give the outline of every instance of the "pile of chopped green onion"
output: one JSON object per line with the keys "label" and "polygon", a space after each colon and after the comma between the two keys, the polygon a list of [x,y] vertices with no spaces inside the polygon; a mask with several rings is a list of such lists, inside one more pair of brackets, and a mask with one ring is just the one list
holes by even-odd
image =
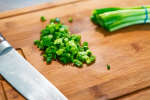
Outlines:
{"label": "pile of chopped green onion", "polygon": [[88,43],[87,42],[83,42],[81,45],[81,37],[80,35],[72,34],[69,32],[68,27],[64,25],[60,22],[59,18],[55,18],[50,20],[50,24],[49,24],[41,31],[40,40],[36,40],[34,41],[35,45],[39,48],[44,52],[43,55],[44,58],[47,63],[51,63],[52,60],[58,60],[64,64],[72,63],[76,66],[78,67],[82,67],[83,63],[90,64],[94,62],[95,61],[95,57],[89,49],[88,47]]}
{"label": "pile of chopped green onion", "polygon": [[96,24],[97,24],[101,26],[107,30],[111,32],[125,27],[137,24],[150,23],[150,18],[148,18],[150,15],[150,6],[140,6],[140,7],[124,8],[109,8],[95,9],[92,13],[91,20]]}

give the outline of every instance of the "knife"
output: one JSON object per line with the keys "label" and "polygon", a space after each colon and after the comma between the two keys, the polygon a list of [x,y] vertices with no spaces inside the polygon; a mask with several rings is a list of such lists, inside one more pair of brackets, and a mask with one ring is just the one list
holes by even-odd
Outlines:
{"label": "knife", "polygon": [[0,35],[0,73],[15,89],[19,92],[28,100],[68,100],[62,93],[39,72],[28,62],[7,42],[1,34]]}

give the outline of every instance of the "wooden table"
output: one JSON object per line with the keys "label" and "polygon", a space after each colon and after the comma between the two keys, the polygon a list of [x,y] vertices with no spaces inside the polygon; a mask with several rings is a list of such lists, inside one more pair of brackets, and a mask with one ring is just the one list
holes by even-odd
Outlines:
{"label": "wooden table", "polygon": [[40,4],[48,2],[52,2],[55,0],[1,0],[0,3],[0,12],[4,12],[5,11],[17,9],[26,7]]}
{"label": "wooden table", "polygon": [[[20,50],[27,60],[40,72],[50,81],[66,96],[71,100],[136,100],[150,100],[150,35],[150,25],[137,25],[122,29],[118,31],[111,33],[107,32],[102,28],[95,25],[91,22],[89,17],[91,14],[92,10],[96,8],[111,7],[115,6],[120,7],[137,6],[146,5],[150,3],[150,1],[146,0],[81,0],[64,0],[64,2],[50,3],[43,4],[43,5],[25,8],[18,10],[6,12],[0,14],[0,30],[13,47],[17,48],[21,48]],[[67,25],[68,25],[72,33],[80,34],[82,37],[82,41],[86,41],[89,42],[89,46],[93,52],[96,56],[96,62],[90,66],[83,65],[85,66],[81,69],[68,65],[63,65],[56,61],[53,61],[50,65],[46,65],[41,56],[40,55],[40,51],[33,44],[34,39],[39,39],[40,34],[40,30],[44,28],[49,21],[42,23],[39,18],[44,15],[48,19],[58,17]],[[9,85],[5,80],[1,78],[0,83],[0,100],[24,100],[24,98]],[[69,17],[73,17],[73,23],[69,23],[68,20]],[[111,69],[108,71],[106,67],[107,63],[111,65]]]}

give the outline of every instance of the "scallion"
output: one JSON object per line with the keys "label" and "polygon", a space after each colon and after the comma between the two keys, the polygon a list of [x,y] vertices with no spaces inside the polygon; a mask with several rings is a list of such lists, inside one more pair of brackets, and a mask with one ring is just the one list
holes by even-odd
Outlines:
{"label": "scallion", "polygon": [[[124,8],[109,8],[95,9],[92,14],[91,19],[94,23],[99,25],[106,29],[107,30],[111,32],[125,27],[137,24],[150,23],[150,18],[147,19],[146,18],[147,17],[145,16],[150,16],[150,6],[142,6],[140,7]],[[146,13],[149,14],[147,15],[146,14]],[[146,21],[145,23],[145,19],[146,19]],[[147,12],[145,11],[147,10]]]}

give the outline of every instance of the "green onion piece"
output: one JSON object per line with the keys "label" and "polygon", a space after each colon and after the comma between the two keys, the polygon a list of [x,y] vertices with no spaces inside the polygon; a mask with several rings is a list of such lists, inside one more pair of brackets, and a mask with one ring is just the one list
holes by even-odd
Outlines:
{"label": "green onion piece", "polygon": [[55,19],[51,19],[50,22],[51,23],[55,23]]}
{"label": "green onion piece", "polygon": [[55,18],[55,22],[60,23],[60,19],[59,18]]}
{"label": "green onion piece", "polygon": [[34,40],[34,44],[38,46],[40,44],[40,40]]}
{"label": "green onion piece", "polygon": [[76,65],[78,67],[82,67],[83,63],[80,61],[76,59],[74,60],[73,61],[74,65]]}
{"label": "green onion piece", "polygon": [[46,21],[46,18],[44,16],[40,16],[42,17],[40,18],[42,22]]}
{"label": "green onion piece", "polygon": [[107,64],[107,70],[110,70],[110,66],[111,65]]}
{"label": "green onion piece", "polygon": [[71,23],[73,22],[73,18],[71,17],[67,20]]}

